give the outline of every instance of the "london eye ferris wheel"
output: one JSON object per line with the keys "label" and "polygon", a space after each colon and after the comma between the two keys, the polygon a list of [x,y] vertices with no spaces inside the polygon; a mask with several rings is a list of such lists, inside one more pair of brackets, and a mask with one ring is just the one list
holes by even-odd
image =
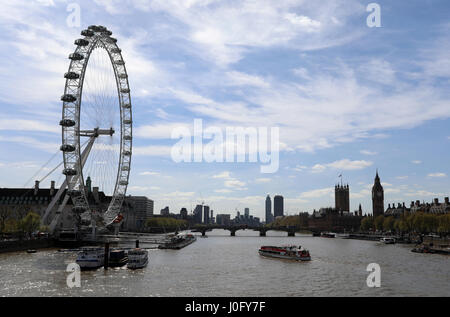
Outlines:
{"label": "london eye ferris wheel", "polygon": [[73,203],[72,213],[78,217],[83,214],[91,211],[85,185],[85,177],[89,177],[92,183],[111,198],[107,209],[103,211],[103,220],[105,226],[112,224],[120,212],[125,196],[129,180],[131,158],[132,152],[132,112],[128,77],[124,61],[116,39],[111,37],[112,32],[103,26],[92,25],[81,32],[82,38],[75,40],[76,50],[69,55],[70,63],[68,71],[64,76],[66,80],[64,92],[61,98],[63,103],[61,124],[62,130],[62,144],[60,148],[63,154],[64,167],[63,172],[66,178],[67,192]]}

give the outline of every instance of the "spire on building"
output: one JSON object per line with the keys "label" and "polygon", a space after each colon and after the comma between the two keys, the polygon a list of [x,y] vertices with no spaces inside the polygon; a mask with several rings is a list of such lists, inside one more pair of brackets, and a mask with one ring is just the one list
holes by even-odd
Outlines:
{"label": "spire on building", "polygon": [[376,175],[373,187],[372,188],[372,200],[373,216],[376,217],[379,215],[383,215],[384,213],[384,190],[382,184],[381,186],[380,178],[378,172],[378,168],[376,171]]}

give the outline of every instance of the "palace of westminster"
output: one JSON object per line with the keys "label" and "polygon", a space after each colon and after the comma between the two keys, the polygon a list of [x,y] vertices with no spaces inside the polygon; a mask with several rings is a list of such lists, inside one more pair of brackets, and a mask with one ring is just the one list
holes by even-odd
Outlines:
{"label": "palace of westminster", "polygon": [[[375,218],[380,215],[391,216],[399,216],[407,212],[413,213],[421,211],[421,212],[439,214],[450,212],[450,208],[449,197],[445,197],[444,202],[440,203],[438,198],[435,198],[432,203],[421,202],[418,200],[411,202],[409,207],[406,206],[404,202],[395,205],[395,203],[389,204],[385,210],[384,197],[384,190],[377,170],[372,191],[372,214]],[[348,213],[350,209],[349,190],[349,185],[341,185],[335,185],[335,211],[339,212]],[[355,215],[362,216],[362,210],[360,204],[359,211],[355,211]]]}

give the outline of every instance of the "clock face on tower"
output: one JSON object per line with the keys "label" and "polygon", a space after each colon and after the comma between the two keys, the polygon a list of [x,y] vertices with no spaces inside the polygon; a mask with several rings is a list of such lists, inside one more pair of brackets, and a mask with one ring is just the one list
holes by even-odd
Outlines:
{"label": "clock face on tower", "polygon": [[382,192],[377,192],[377,196],[380,197],[382,196]]}

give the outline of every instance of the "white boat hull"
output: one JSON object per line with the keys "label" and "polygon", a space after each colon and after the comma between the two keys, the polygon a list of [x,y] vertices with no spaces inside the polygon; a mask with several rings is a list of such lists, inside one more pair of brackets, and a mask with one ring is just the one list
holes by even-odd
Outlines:
{"label": "white boat hull", "polygon": [[90,248],[92,249],[86,249],[80,252],[79,253],[77,257],[76,263],[80,266],[81,269],[93,269],[98,268],[104,265],[104,251],[101,249],[96,249]]}
{"label": "white boat hull", "polygon": [[80,267],[82,269],[98,268],[104,265],[104,261],[94,260],[77,260],[76,262]]}
{"label": "white boat hull", "polygon": [[138,269],[146,267],[148,263],[148,251],[140,249],[136,249],[128,252],[128,259],[127,268],[132,269]]}
{"label": "white boat hull", "polygon": [[137,269],[146,267],[148,264],[148,257],[144,262],[136,263],[129,263],[127,264],[127,268],[132,269]]}
{"label": "white boat hull", "polygon": [[261,251],[259,251],[259,254],[263,256],[276,258],[293,260],[302,261],[310,261],[311,259],[311,257],[304,257],[292,256],[284,255],[280,254],[268,253]]}

